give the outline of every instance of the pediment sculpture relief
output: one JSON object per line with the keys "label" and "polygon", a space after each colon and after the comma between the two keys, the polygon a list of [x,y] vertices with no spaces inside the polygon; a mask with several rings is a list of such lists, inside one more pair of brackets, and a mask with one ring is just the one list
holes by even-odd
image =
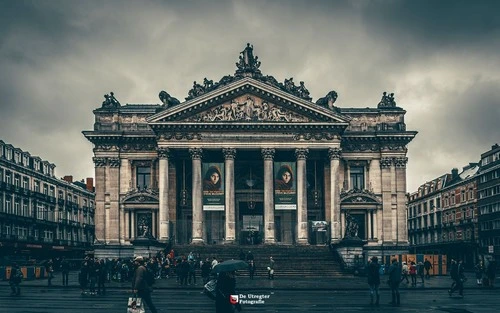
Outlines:
{"label": "pediment sculpture relief", "polygon": [[253,98],[249,96],[245,96],[233,100],[229,103],[225,103],[208,111],[203,112],[193,117],[186,119],[186,121],[201,122],[234,121],[253,121],[276,122],[311,122],[310,119],[289,111],[257,98]]}

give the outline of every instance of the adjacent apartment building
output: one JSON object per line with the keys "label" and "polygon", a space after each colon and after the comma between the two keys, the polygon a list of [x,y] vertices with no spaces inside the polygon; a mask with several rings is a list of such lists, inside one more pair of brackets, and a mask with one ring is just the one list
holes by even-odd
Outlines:
{"label": "adjacent apartment building", "polygon": [[94,239],[95,196],[92,178],[88,178],[85,182],[73,182],[71,176],[66,176],[64,180],[56,178],[54,173],[55,165],[36,156],[31,156],[29,152],[17,148],[0,140],[0,263],[14,260],[22,262],[31,259],[44,259],[63,256],[71,258],[78,258],[84,255],[86,250],[91,250]]}
{"label": "adjacent apartment building", "polygon": [[491,149],[481,155],[481,169],[478,175],[478,199],[479,221],[480,250],[482,254],[494,256],[497,261],[500,256],[500,146],[496,143]]}
{"label": "adjacent apartment building", "polygon": [[440,254],[447,255],[448,259],[454,258],[463,260],[467,267],[472,267],[480,256],[478,230],[477,174],[480,168],[479,163],[470,163],[460,171],[456,168],[452,169],[451,174],[445,174],[420,186],[417,192],[409,194],[408,205],[408,223],[410,247],[410,251],[414,253],[433,254]]}

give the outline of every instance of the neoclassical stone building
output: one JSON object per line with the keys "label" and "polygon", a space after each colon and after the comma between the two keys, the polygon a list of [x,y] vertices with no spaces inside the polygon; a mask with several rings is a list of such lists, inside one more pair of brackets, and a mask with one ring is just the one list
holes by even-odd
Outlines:
{"label": "neoclassical stone building", "polygon": [[405,250],[408,244],[405,202],[406,184],[407,145],[417,133],[406,129],[404,119],[405,111],[396,105],[393,94],[385,94],[375,108],[342,108],[334,105],[338,95],[334,90],[314,103],[302,81],[297,86],[291,77],[280,84],[273,76],[261,74],[259,57],[254,56],[252,46],[248,45],[240,54],[235,74],[224,76],[217,83],[205,78],[202,84],[195,83],[182,103],[163,90],[160,94],[161,104],[133,104],[121,105],[112,93],[106,96],[101,108],[96,108],[94,130],[82,132],[94,145],[96,188],[96,239],[105,245],[96,246],[96,253],[129,255],[140,238],[155,238],[161,243],[172,242],[179,244],[292,244],[301,245],[346,242],[345,238],[356,239],[369,254],[378,254],[382,249]]}

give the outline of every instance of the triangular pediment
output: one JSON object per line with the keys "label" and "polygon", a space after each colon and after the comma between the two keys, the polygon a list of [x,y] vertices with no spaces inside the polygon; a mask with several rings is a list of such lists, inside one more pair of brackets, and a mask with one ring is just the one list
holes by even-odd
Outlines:
{"label": "triangular pediment", "polygon": [[224,87],[164,110],[148,118],[148,122],[152,126],[164,124],[197,124],[224,123],[237,124],[241,123],[270,124],[292,123],[303,124],[320,124],[337,125],[341,127],[347,127],[349,123],[349,118],[342,115],[337,112],[308,101],[286,93],[274,87],[251,78],[247,77],[234,82]]}

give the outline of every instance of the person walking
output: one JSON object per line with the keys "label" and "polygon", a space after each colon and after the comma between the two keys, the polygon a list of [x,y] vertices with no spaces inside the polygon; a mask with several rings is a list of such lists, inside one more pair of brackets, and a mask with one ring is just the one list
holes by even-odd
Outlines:
{"label": "person walking", "polygon": [[417,264],[417,275],[420,277],[422,285],[424,285],[424,267],[424,262],[423,264],[420,260]]}
{"label": "person walking", "polygon": [[236,310],[241,311],[241,307],[238,302],[234,308],[232,302],[231,304],[230,296],[236,294],[235,287],[236,287],[235,272],[221,272],[217,278],[216,291],[216,297],[215,301],[216,313],[232,313]]}
{"label": "person walking", "polygon": [[407,264],[406,262],[402,262],[402,266],[401,269],[402,273],[401,278],[401,283],[404,280],[406,280],[406,284],[408,284],[409,283],[408,274],[409,269]]}
{"label": "person walking", "polygon": [[424,266],[426,273],[425,275],[428,280],[430,277],[430,270],[432,267],[432,266],[431,262],[427,259],[425,259],[424,262]]}
{"label": "person walking", "polygon": [[62,278],[62,282],[63,286],[68,286],[69,275],[70,265],[69,267],[69,263],[63,256],[61,263],[60,267],[61,267]]}
{"label": "person walking", "polygon": [[411,279],[412,283],[412,287],[416,287],[417,275],[417,268],[415,262],[412,261],[410,264],[409,268],[409,272]]}
{"label": "person walking", "polygon": [[450,298],[454,292],[458,290],[460,298],[461,297],[463,297],[463,292],[464,272],[462,261],[456,262],[456,261],[452,259],[451,264],[451,266],[450,275],[453,281],[451,288],[448,291]]}
{"label": "person walking", "polygon": [[154,304],[153,304],[151,296],[152,286],[148,285],[146,280],[147,270],[145,266],[143,256],[137,256],[134,260],[134,264],[136,268],[134,274],[132,286],[133,292],[138,297],[142,298],[142,300],[148,307],[152,313],[158,313]]}
{"label": "person walking", "polygon": [[19,296],[20,294],[20,284],[22,280],[23,276],[23,274],[17,263],[13,263],[12,266],[10,275],[9,279],[9,283],[12,293],[11,291],[11,296]]}
{"label": "person walking", "polygon": [[480,261],[475,265],[474,269],[476,278],[477,286],[482,285],[482,280],[484,272],[484,267],[482,261]]}
{"label": "person walking", "polygon": [[389,280],[388,282],[391,289],[392,298],[392,302],[389,303],[393,305],[394,306],[399,306],[400,304],[400,297],[399,286],[402,280],[401,278],[402,274],[402,270],[396,258],[393,258],[391,262],[391,267],[390,265],[388,273],[389,275]]}
{"label": "person walking", "polygon": [[380,277],[380,265],[378,262],[378,258],[375,256],[373,256],[368,266],[367,276],[370,289],[370,305],[374,304],[374,295],[376,300],[375,305],[378,306],[380,297],[379,295]]}
{"label": "person walking", "polygon": [[269,262],[269,264],[267,268],[268,272],[268,279],[270,280],[274,280],[274,274],[275,262],[272,256],[271,255]]}
{"label": "person walking", "polygon": [[188,284],[191,285],[191,284],[196,285],[196,263],[194,259],[189,260],[188,258],[189,271],[188,269]]}

